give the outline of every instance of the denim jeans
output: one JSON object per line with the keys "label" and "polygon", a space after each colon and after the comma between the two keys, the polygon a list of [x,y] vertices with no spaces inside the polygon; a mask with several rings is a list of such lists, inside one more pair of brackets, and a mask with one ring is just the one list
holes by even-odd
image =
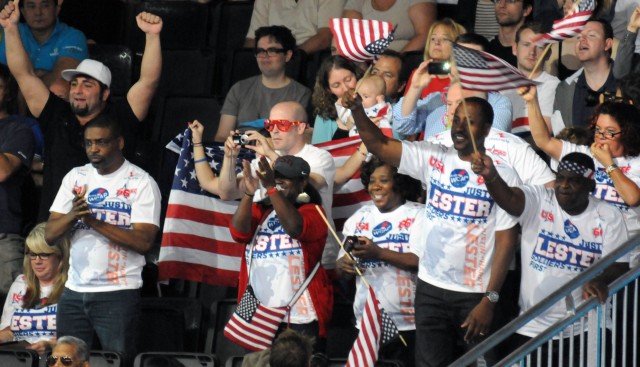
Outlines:
{"label": "denim jeans", "polygon": [[[447,366],[479,343],[478,339],[470,343],[464,343],[464,337],[466,330],[460,327],[471,311],[482,299],[483,293],[468,293],[451,291],[434,286],[418,279],[415,304],[416,320],[416,341],[415,350],[416,366]],[[488,365],[492,364],[487,360]]]}
{"label": "denim jeans", "polygon": [[65,288],[58,303],[57,316],[57,338],[67,335],[71,335],[84,340],[91,349],[94,343],[94,331],[97,336],[102,350],[114,351],[121,353],[126,366],[132,365],[136,352],[137,321],[139,317],[140,294],[138,290],[126,290],[107,292],[86,293],[76,292]]}

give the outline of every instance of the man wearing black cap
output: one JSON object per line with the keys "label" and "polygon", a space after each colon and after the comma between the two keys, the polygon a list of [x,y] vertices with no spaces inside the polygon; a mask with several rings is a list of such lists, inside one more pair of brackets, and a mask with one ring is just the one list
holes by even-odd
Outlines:
{"label": "man wearing black cap", "polygon": [[[588,268],[599,259],[627,241],[627,231],[621,212],[612,205],[596,199],[590,194],[595,188],[593,159],[582,153],[571,153],[564,156],[559,164],[553,189],[540,186],[509,187],[502,179],[496,170],[491,159],[485,155],[475,159],[472,166],[474,172],[483,176],[488,190],[498,205],[510,214],[517,217],[522,229],[521,255],[522,273],[520,296],[521,313],[525,312]],[[566,302],[562,301],[557,304],[519,329],[514,336],[514,347],[523,344],[566,316]],[[577,306],[583,297],[596,296],[603,302],[608,296],[607,285],[625,270],[628,259],[623,258],[595,279],[585,284],[582,291],[576,290],[572,295]],[[564,363],[568,365],[570,337],[564,336]],[[582,333],[581,327],[577,325],[575,334]],[[547,361],[545,344],[543,360]],[[581,348],[575,347],[576,354]],[[557,345],[552,349],[557,353]],[[559,359],[554,355],[553,360]]]}
{"label": "man wearing black cap", "polygon": [[162,21],[159,17],[149,13],[140,13],[136,18],[138,26],[146,35],[146,43],[141,66],[140,78],[128,91],[126,100],[116,103],[109,103],[111,76],[109,69],[100,62],[88,59],[80,63],[76,69],[62,71],[63,78],[70,82],[69,103],[54,95],[36,74],[23,45],[18,27],[20,12],[17,2],[9,2],[0,13],[0,24],[4,29],[8,67],[17,81],[31,113],[39,122],[45,137],[45,153],[43,190],[40,204],[39,220],[47,220],[50,206],[65,174],[74,167],[86,164],[87,158],[84,152],[83,139],[83,126],[103,112],[118,120],[124,130],[125,144],[124,154],[131,160],[135,146],[135,131],[139,121],[143,120],[147,115],[150,103],[160,79],[161,59],[160,32],[162,28]]}

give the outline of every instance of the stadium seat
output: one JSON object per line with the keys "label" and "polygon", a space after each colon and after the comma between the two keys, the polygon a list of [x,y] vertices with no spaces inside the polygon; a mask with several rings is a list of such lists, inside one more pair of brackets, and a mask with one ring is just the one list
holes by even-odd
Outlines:
{"label": "stadium seat", "polygon": [[37,367],[39,360],[37,351],[26,349],[17,349],[15,350],[7,348],[0,348],[0,366],[7,367]]}
{"label": "stadium seat", "polygon": [[243,47],[247,32],[249,28],[253,7],[253,1],[237,0],[224,0],[211,9],[211,26],[209,40],[209,46],[216,51],[216,63],[215,84],[214,94],[224,97],[226,93],[223,84],[226,78],[227,69],[225,69],[228,62],[232,57],[233,50],[238,49]]}
{"label": "stadium seat", "polygon": [[89,52],[90,58],[100,61],[108,67],[112,74],[112,82],[110,87],[112,96],[125,96],[132,84],[132,52],[128,47],[121,45],[111,45],[89,44]]}
{"label": "stadium seat", "polygon": [[343,300],[336,297],[334,304],[333,315],[328,329],[326,353],[330,358],[346,358],[357,336],[357,329],[353,326],[354,322],[353,303]]}
{"label": "stadium seat", "polygon": [[235,311],[237,304],[237,299],[227,299],[212,303],[209,324],[205,346],[205,351],[216,355],[220,361],[226,361],[233,356],[244,356],[247,351],[224,336],[224,328]]}
{"label": "stadium seat", "polygon": [[108,351],[92,350],[90,353],[90,363],[92,367],[119,367],[123,366],[123,362],[121,357],[119,353],[115,352]]}
{"label": "stadium seat", "polygon": [[216,367],[220,366],[215,355],[200,353],[191,353],[153,352],[151,353],[141,353],[136,356],[134,363],[134,367],[155,367],[159,366],[176,367]]}
{"label": "stadium seat", "polygon": [[137,339],[137,348],[139,352],[154,352],[161,351],[184,352],[194,352],[202,350],[199,345],[200,337],[200,326],[202,319],[202,306],[198,300],[193,298],[152,298],[141,298],[139,325]]}
{"label": "stadium seat", "polygon": [[244,357],[242,356],[231,356],[226,360],[225,367],[241,367],[243,363]]}
{"label": "stadium seat", "polygon": [[160,116],[160,123],[156,122],[156,130],[153,140],[157,141],[164,145],[171,141],[175,136],[184,131],[188,127],[187,122],[197,119],[204,127],[205,135],[212,138],[216,133],[220,115],[221,106],[215,97],[211,96],[169,96],[164,99]]}
{"label": "stadium seat", "polygon": [[137,28],[136,16],[143,11],[159,15],[163,20],[163,25],[161,41],[163,49],[189,49],[198,50],[206,47],[209,17],[209,5],[186,0],[182,1],[164,1],[140,2],[129,5],[126,38],[126,43],[135,53],[144,51],[145,35]]}
{"label": "stadium seat", "polygon": [[[176,50],[163,50],[163,65],[160,84],[155,94],[159,98],[169,95],[174,95],[193,96],[197,95],[210,94],[213,88],[213,77],[215,69],[215,57],[213,53],[207,50],[174,49]],[[139,71],[139,63],[142,59],[138,57],[136,60]]]}

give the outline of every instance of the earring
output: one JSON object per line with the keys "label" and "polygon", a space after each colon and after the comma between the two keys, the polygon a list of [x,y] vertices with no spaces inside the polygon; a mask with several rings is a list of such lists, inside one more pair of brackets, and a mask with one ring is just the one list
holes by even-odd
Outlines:
{"label": "earring", "polygon": [[297,196],[296,201],[297,203],[304,204],[309,203],[311,198],[310,197],[306,192],[302,192]]}

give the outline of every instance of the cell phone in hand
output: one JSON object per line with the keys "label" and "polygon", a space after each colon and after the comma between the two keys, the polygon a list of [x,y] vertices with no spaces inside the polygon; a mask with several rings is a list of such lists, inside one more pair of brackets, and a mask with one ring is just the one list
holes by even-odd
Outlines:
{"label": "cell phone in hand", "polygon": [[445,75],[449,74],[451,70],[451,66],[450,62],[432,62],[428,64],[428,73],[432,75]]}

